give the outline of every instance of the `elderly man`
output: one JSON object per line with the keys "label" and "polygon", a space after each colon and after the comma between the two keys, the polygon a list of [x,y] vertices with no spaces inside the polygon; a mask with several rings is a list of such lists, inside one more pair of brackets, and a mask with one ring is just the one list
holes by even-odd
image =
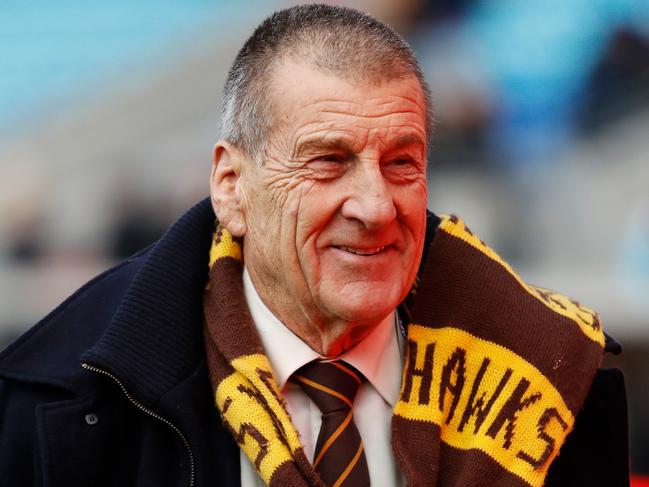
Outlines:
{"label": "elderly man", "polygon": [[263,22],[244,45],[231,68],[224,91],[223,134],[214,151],[210,198],[190,210],[158,242],[87,284],[1,355],[0,362],[0,476],[4,485],[255,486],[311,486],[620,485],[627,479],[624,392],[619,372],[598,370],[603,352],[616,346],[605,338],[596,314],[562,295],[527,284],[456,217],[438,217],[426,211],[426,155],[431,129],[430,96],[415,57],[405,42],[387,26],[354,10],[317,4],[280,11]]}

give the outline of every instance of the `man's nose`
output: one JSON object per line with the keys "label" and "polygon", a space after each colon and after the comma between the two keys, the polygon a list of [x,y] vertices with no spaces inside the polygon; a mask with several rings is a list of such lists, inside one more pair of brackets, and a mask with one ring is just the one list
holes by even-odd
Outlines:
{"label": "man's nose", "polygon": [[385,179],[378,164],[364,164],[360,163],[350,176],[350,192],[342,207],[342,214],[345,218],[359,220],[368,230],[380,228],[393,221],[396,216],[396,210],[390,188]]}

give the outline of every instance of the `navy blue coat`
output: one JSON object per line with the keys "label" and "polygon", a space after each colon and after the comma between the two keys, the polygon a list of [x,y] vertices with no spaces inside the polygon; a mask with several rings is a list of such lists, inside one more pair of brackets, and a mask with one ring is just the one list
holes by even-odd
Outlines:
{"label": "navy blue coat", "polygon": [[[203,347],[202,326],[202,296],[207,277],[207,259],[215,218],[207,198],[186,213],[158,242],[89,282],[0,354],[0,486],[152,486],[240,486],[239,449],[221,423],[213,403]],[[628,485],[628,461],[625,393],[622,376],[618,370],[600,370],[574,429],[552,467],[547,485]],[[438,220],[430,214],[426,240],[433,236]],[[612,350],[619,346],[610,340],[607,347]]]}

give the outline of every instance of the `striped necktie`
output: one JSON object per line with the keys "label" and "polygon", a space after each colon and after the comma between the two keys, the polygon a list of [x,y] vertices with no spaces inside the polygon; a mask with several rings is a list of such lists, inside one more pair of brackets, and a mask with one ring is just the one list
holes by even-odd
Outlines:
{"label": "striped necktie", "polygon": [[295,381],[318,407],[322,414],[322,423],[315,450],[313,465],[325,484],[330,487],[365,487],[370,485],[369,474],[362,441],[359,433],[353,421],[352,406],[354,398],[362,381],[360,373],[347,364],[341,361],[322,362],[314,361],[299,369],[293,376]]}

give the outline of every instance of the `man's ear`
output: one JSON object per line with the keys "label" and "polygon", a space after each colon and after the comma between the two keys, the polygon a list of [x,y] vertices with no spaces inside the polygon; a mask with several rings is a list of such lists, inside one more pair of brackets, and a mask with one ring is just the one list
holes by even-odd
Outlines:
{"label": "man's ear", "polygon": [[235,237],[243,237],[246,232],[246,223],[240,184],[241,180],[241,172],[243,165],[246,161],[244,153],[240,149],[224,140],[221,140],[214,145],[213,160],[210,182],[211,199],[214,211],[220,223]]}

